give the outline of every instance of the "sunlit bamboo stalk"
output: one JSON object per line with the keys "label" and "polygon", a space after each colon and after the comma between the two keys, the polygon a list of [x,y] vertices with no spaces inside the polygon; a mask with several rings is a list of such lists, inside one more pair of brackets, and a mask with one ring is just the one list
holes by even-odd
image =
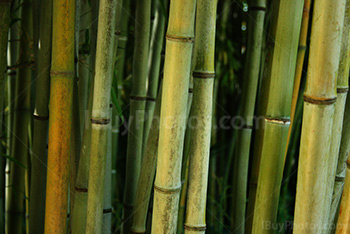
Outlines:
{"label": "sunlit bamboo stalk", "polygon": [[74,47],[75,1],[55,0],[53,2],[52,50],[51,79],[50,95],[49,126],[48,167],[46,193],[45,218],[45,233],[66,233],[67,208],[69,177],[69,160],[71,140],[73,89],[74,75],[75,77]]}
{"label": "sunlit bamboo stalk", "polygon": [[171,1],[168,27],[166,39],[166,46],[164,72],[163,90],[161,111],[159,141],[156,178],[154,188],[154,200],[152,222],[152,233],[176,233],[177,225],[177,218],[179,198],[179,192],[181,188],[181,169],[184,137],[186,122],[189,81],[194,36],[195,0],[181,0],[177,1]]}
{"label": "sunlit bamboo stalk", "polygon": [[327,223],[324,222],[324,207],[327,201],[326,194],[328,171],[328,158],[330,155],[330,148],[333,119],[336,97],[336,81],[339,65],[342,31],[344,19],[345,0],[334,2],[323,0],[315,1],[314,7],[308,70],[306,89],[304,95],[304,110],[301,140],[298,172],[294,227],[294,234],[307,233],[322,233]]}

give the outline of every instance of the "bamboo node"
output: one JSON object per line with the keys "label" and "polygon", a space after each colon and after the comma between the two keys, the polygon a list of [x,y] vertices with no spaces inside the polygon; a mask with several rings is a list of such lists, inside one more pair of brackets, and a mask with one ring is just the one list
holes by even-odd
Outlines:
{"label": "bamboo node", "polygon": [[170,194],[177,193],[181,190],[182,186],[177,187],[168,189],[169,188],[162,188],[158,186],[154,185],[155,192],[156,191],[157,191],[164,194]]}
{"label": "bamboo node", "polygon": [[252,11],[266,11],[267,10],[266,7],[256,6],[252,6],[252,8],[251,6],[249,10]]}
{"label": "bamboo node", "polygon": [[212,72],[206,72],[194,71],[193,74],[193,78],[206,79],[210,79],[215,78],[215,71],[214,73]]}
{"label": "bamboo node", "polygon": [[183,37],[174,35],[166,34],[166,39],[168,40],[181,42],[186,43],[193,43],[195,39],[193,38],[195,37]]}
{"label": "bamboo node", "polygon": [[281,117],[283,118],[275,117],[270,117],[266,116],[265,119],[265,121],[272,123],[285,125],[289,125],[291,121],[290,122],[290,118],[285,118]]}
{"label": "bamboo node", "polygon": [[63,76],[74,77],[75,75],[75,73],[74,72],[66,71],[51,71],[50,74],[50,76]]}
{"label": "bamboo node", "polygon": [[191,88],[189,88],[188,92],[191,93],[193,93],[193,89]]}
{"label": "bamboo node", "polygon": [[190,231],[201,232],[206,230],[206,225],[200,226],[194,226],[186,224],[184,224],[184,229]]}
{"label": "bamboo node", "polygon": [[33,117],[35,120],[44,121],[48,120],[49,118],[49,116],[41,116],[35,113],[33,113]]}
{"label": "bamboo node", "polygon": [[157,100],[154,98],[150,97],[146,97],[146,100],[151,102],[155,102]]}
{"label": "bamboo node", "polygon": [[114,208],[106,208],[108,209],[103,209],[103,213],[105,214],[106,213],[112,213],[113,209]]}
{"label": "bamboo node", "polygon": [[129,233],[134,234],[143,234],[146,232],[144,231],[137,231],[131,228],[129,231]]}
{"label": "bamboo node", "polygon": [[130,100],[137,101],[143,101],[147,100],[147,97],[137,96],[130,96],[130,98],[129,96]]}
{"label": "bamboo node", "polygon": [[337,182],[341,182],[345,181],[345,177],[337,176],[335,178],[336,183]]}
{"label": "bamboo node", "polygon": [[120,30],[116,30],[115,32],[115,36],[120,36],[121,35],[121,31]]}
{"label": "bamboo node", "polygon": [[75,190],[76,191],[84,193],[87,193],[88,191],[88,189],[87,188],[83,188],[75,186],[74,188]]}
{"label": "bamboo node", "polygon": [[307,46],[299,45],[298,50],[300,50],[305,51],[307,48]]}
{"label": "bamboo node", "polygon": [[97,119],[91,118],[91,123],[94,124],[101,125],[105,125],[109,124],[110,120],[111,119]]}
{"label": "bamboo node", "polygon": [[336,97],[332,98],[323,98],[311,97],[304,95],[304,97],[303,97],[305,102],[312,104],[319,105],[331,105],[335,103],[336,101]]}
{"label": "bamboo node", "polygon": [[349,87],[339,87],[341,88],[337,88],[337,93],[347,93],[349,91]]}

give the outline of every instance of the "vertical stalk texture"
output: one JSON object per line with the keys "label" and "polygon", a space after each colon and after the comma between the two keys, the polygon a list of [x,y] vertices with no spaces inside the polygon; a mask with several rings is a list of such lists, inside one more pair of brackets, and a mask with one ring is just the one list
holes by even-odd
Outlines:
{"label": "vertical stalk texture", "polygon": [[49,100],[49,86],[50,78],[49,69],[51,62],[51,47],[52,25],[52,0],[42,2],[41,8],[40,35],[40,49],[38,53],[37,70],[35,107],[34,120],[34,126],[33,149],[31,164],[32,168],[31,173],[31,180],[29,216],[29,233],[44,233],[46,182],[47,151],[46,147],[48,127],[49,109],[48,110]]}
{"label": "vertical stalk texture", "polygon": [[214,68],[215,46],[216,14],[216,2],[211,0],[197,0],[196,25],[196,42],[194,52],[194,60],[195,62],[193,74],[193,93],[191,123],[190,127],[192,128],[191,137],[191,142],[189,152],[189,159],[188,184],[186,218],[184,226],[185,233],[205,233],[206,224],[205,221],[207,194],[210,148],[213,99],[213,93],[215,72]]}
{"label": "vertical stalk texture", "polygon": [[92,116],[91,121],[92,125],[91,140],[91,151],[88,188],[89,188],[87,206],[86,233],[93,234],[99,234],[102,232],[104,185],[105,178],[106,160],[108,132],[110,119],[110,95],[112,80],[113,58],[114,34],[116,15],[117,0],[100,0],[96,54],[93,103],[92,106]]}
{"label": "vertical stalk texture", "polygon": [[135,35],[133,60],[132,91],[130,97],[130,109],[129,126],[127,152],[126,165],[126,177],[124,195],[124,204],[123,217],[124,221],[123,228],[123,233],[127,233],[132,224],[132,214],[134,203],[136,190],[140,172],[141,160],[143,145],[143,136],[145,111],[147,71],[147,64],[149,52],[150,24],[151,4],[151,0],[137,0],[136,3]]}
{"label": "vertical stalk texture", "polygon": [[152,233],[176,233],[179,197],[179,193],[181,189],[181,170],[184,136],[186,123],[189,80],[189,76],[191,69],[191,63],[194,35],[195,0],[181,0],[177,1],[171,1],[168,27],[166,39],[166,45],[162,102],[161,111],[159,141],[156,178],[154,188],[154,201],[152,223]]}
{"label": "vertical stalk texture", "polygon": [[[350,143],[349,139],[350,133],[350,121],[349,117],[350,111],[350,95],[347,96],[346,109],[344,119],[344,125],[342,137],[342,142],[340,152],[340,160],[345,158],[346,162],[344,161],[340,164],[344,167],[341,167],[341,173],[347,176],[343,175],[345,178],[345,183],[343,178],[344,190],[340,185],[338,191],[335,195],[341,197],[340,207],[338,208],[339,203],[336,203],[337,206],[335,212],[334,210],[335,216],[338,214],[338,219],[336,227],[336,234],[344,234],[350,232],[350,158],[349,154],[350,148]],[[338,184],[336,182],[335,186]],[[332,202],[335,203],[335,201]],[[331,204],[334,205],[336,204]]]}
{"label": "vertical stalk texture", "polygon": [[245,126],[241,129],[239,129],[236,144],[236,152],[234,164],[233,191],[233,205],[232,209],[233,217],[233,233],[244,233],[247,193],[248,170],[250,150],[251,140],[253,125],[253,120],[259,76],[263,33],[266,8],[266,0],[260,0],[258,1],[251,1],[250,11],[250,16],[248,26],[248,44],[245,65],[243,90],[242,99],[242,108],[241,115],[244,119]]}
{"label": "vertical stalk texture", "polygon": [[[327,186],[326,191],[326,200],[324,208],[324,223],[331,224],[331,211],[333,194],[335,181],[336,171],[339,155],[343,124],[344,114],[346,101],[349,87],[348,83],[349,77],[350,40],[350,1],[348,0],[346,2],[345,14],[342,38],[342,42],[340,55],[338,75],[337,80],[337,100],[335,104],[335,110],[333,120],[332,132],[331,141],[330,151],[327,162],[328,166]],[[328,233],[331,226],[329,224],[324,230],[324,234]],[[338,207],[338,204],[335,206]]]}
{"label": "vertical stalk texture", "polygon": [[135,203],[135,207],[137,207],[134,212],[133,220],[133,224],[131,228],[131,233],[146,233],[146,226],[147,216],[150,200],[154,179],[155,175],[157,158],[157,154],[159,135],[159,122],[161,102],[161,90],[157,98],[154,114],[149,134],[149,137],[145,146],[143,155],[141,168],[140,175],[136,192]]}
{"label": "vertical stalk texture", "polygon": [[157,5],[156,9],[155,17],[152,28],[152,33],[150,47],[148,66],[148,85],[146,106],[145,113],[145,120],[143,140],[145,146],[146,145],[153,117],[155,106],[156,105],[155,100],[157,96],[158,87],[161,62],[161,54],[164,42],[165,27],[166,17],[161,9],[161,4],[165,6],[166,10],[168,5],[169,0],[161,0],[162,3],[155,1],[153,3]]}
{"label": "vertical stalk texture", "polygon": [[[339,206],[341,196],[344,183],[344,179],[346,171],[346,160],[349,154],[350,150],[350,141],[349,128],[350,124],[349,117],[348,118],[350,109],[346,106],[350,105],[349,101],[346,101],[346,105],[344,114],[341,121],[343,127],[341,135],[339,153],[336,167],[335,172],[335,178],[333,175],[334,184],[332,202],[330,216],[330,223],[334,223],[336,218],[336,214]],[[337,92],[344,91],[343,93],[338,94],[338,98],[344,98],[344,94],[347,94],[348,90],[348,82],[350,63],[350,59],[349,55],[350,51],[350,25],[349,21],[350,13],[350,5],[348,0],[346,5],[344,24],[344,29],[342,41],[342,48],[339,68],[338,75],[338,85]],[[347,100],[348,95],[345,95]]]}
{"label": "vertical stalk texture", "polygon": [[[12,146],[11,155],[19,162],[23,165],[27,165],[28,149],[28,126],[30,118],[30,91],[29,87],[31,82],[32,74],[31,65],[19,67],[17,72],[14,111],[14,116]],[[6,233],[22,233],[24,221],[24,209],[25,187],[25,168],[11,161],[10,166],[10,173],[9,184],[7,192],[7,196],[8,200],[6,209],[7,213],[6,222]],[[28,0],[22,3],[23,5],[21,29],[19,49],[19,63],[27,63],[32,60],[32,13],[31,2]]]}
{"label": "vertical stalk texture", "polygon": [[270,85],[268,94],[267,107],[265,118],[262,150],[256,197],[256,204],[254,209],[253,222],[253,233],[271,233],[270,229],[263,226],[267,223],[275,224],[277,216],[279,197],[279,193],[283,175],[284,155],[287,142],[287,138],[290,121],[290,113],[293,87],[293,83],[297,54],[298,43],[304,0],[295,1],[281,0],[279,5],[278,22],[276,31],[275,46],[272,59],[270,78]]}
{"label": "vertical stalk texture", "polygon": [[73,92],[73,85],[75,73],[74,54],[75,1],[55,0],[53,2],[52,50],[51,79],[50,90],[49,131],[47,181],[46,193],[45,216],[45,233],[66,233],[67,208],[69,175],[69,160],[71,140],[72,114]]}
{"label": "vertical stalk texture", "polygon": [[298,53],[297,58],[297,63],[295,73],[294,83],[293,88],[292,102],[291,109],[291,121],[289,129],[286,149],[285,158],[287,155],[288,147],[291,135],[292,129],[296,108],[298,97],[300,86],[301,79],[303,74],[303,69],[305,54],[307,47],[307,40],[310,14],[311,0],[304,0],[304,7],[301,27],[299,41]]}
{"label": "vertical stalk texture", "polygon": [[336,81],[339,64],[341,44],[342,30],[344,18],[345,0],[335,2],[331,2],[325,0],[315,1],[313,15],[310,50],[307,81],[306,88],[304,95],[304,110],[301,140],[298,172],[296,202],[295,209],[294,234],[309,233],[322,233],[324,226],[324,208],[326,201],[326,193],[328,170],[328,159],[330,151],[331,138],[334,110],[334,104],[336,100]]}
{"label": "vertical stalk texture", "polygon": [[[1,110],[0,120],[4,119],[3,116],[3,106],[5,94],[5,83],[7,64],[7,52],[9,29],[10,20],[10,16],[11,0],[2,0],[0,3],[0,93],[1,91],[0,98],[0,112]],[[0,159],[0,220],[0,232],[5,233],[5,215],[2,214],[5,209],[5,170],[6,160],[3,156]],[[5,135],[2,127],[0,127],[0,136],[3,140]]]}

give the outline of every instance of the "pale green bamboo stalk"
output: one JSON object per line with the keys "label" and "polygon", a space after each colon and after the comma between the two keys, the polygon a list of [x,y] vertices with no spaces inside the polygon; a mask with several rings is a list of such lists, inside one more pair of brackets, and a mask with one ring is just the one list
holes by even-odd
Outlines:
{"label": "pale green bamboo stalk", "polygon": [[[153,117],[153,113],[156,105],[155,100],[157,96],[158,87],[160,71],[161,61],[161,54],[164,42],[165,27],[166,19],[166,15],[162,12],[160,4],[162,4],[157,1],[152,1],[155,6],[156,10],[155,17],[152,28],[152,33],[151,37],[150,50],[148,64],[148,85],[146,105],[145,112],[145,120],[143,138],[144,145],[146,145]],[[168,5],[169,0],[161,0],[166,10]]]}
{"label": "pale green bamboo stalk", "polygon": [[[18,69],[16,81],[16,86],[14,110],[13,134],[11,155],[19,162],[23,165],[27,165],[28,149],[28,126],[30,118],[30,91],[29,87],[31,82],[32,75],[31,66],[22,66]],[[25,210],[24,206],[25,188],[25,168],[11,161],[10,166],[11,175],[10,173],[9,186],[7,192],[8,200],[6,210],[6,233],[13,234],[22,233],[23,229]],[[22,12],[21,35],[19,49],[20,53],[19,60],[19,64],[26,63],[32,60],[32,50],[31,46],[32,42],[32,13],[31,2],[28,0],[22,3],[23,10]]]}
{"label": "pale green bamboo stalk", "polygon": [[181,189],[181,169],[183,149],[183,145],[186,123],[188,93],[194,35],[195,0],[180,0],[178,1],[171,1],[168,27],[166,39],[166,46],[163,90],[161,111],[157,169],[154,190],[154,199],[152,223],[152,233],[176,233],[177,225],[177,218],[179,198],[179,193]]}
{"label": "pale green bamboo stalk", "polygon": [[144,148],[144,150],[138,184],[136,191],[135,203],[134,203],[137,208],[134,212],[133,219],[133,224],[130,230],[130,233],[146,233],[146,227],[147,215],[150,201],[151,193],[155,175],[156,168],[157,154],[159,134],[159,122],[161,102],[161,89],[157,98],[152,122],[147,143]]}
{"label": "pale green bamboo stalk", "polygon": [[[335,177],[333,176],[333,180],[335,178],[333,192],[331,208],[330,215],[330,224],[335,223],[336,215],[339,205],[343,187],[344,183],[344,179],[346,170],[346,165],[345,161],[350,151],[349,129],[350,123],[348,119],[346,110],[349,109],[344,106],[345,112],[341,120],[341,122],[343,125],[342,133],[338,133],[339,135],[342,134],[339,140],[340,145],[337,157],[337,164],[335,170]],[[339,69],[338,73],[337,92],[338,92],[337,99],[338,97],[337,103],[339,98],[343,99],[347,97],[348,88],[348,82],[350,63],[349,55],[350,51],[350,25],[349,21],[350,13],[350,5],[348,0],[346,5],[344,24],[342,43],[342,48]],[[339,91],[343,91],[343,93],[339,93]],[[331,143],[331,149],[333,148]],[[336,106],[338,105],[336,102]],[[337,112],[337,106],[336,109]]]}
{"label": "pale green bamboo stalk", "polygon": [[50,76],[49,71],[50,71],[49,67],[51,63],[51,52],[52,20],[52,0],[44,1],[41,7],[41,16],[42,20],[40,22],[40,48],[38,56],[38,68],[37,72],[38,76],[36,80],[36,94],[34,118],[33,152],[31,162],[31,186],[29,214],[29,233],[44,233],[45,206],[46,176],[47,155],[47,151],[46,147],[48,126],[49,111],[48,107],[49,103],[49,80]]}
{"label": "pale green bamboo stalk", "polygon": [[[332,131],[330,151],[327,163],[328,167],[328,171],[326,193],[326,200],[324,208],[324,223],[330,224],[324,229],[323,233],[326,234],[332,229],[330,225],[333,223],[331,219],[331,212],[333,193],[334,188],[337,164],[338,163],[340,147],[342,132],[344,115],[345,107],[349,86],[348,81],[349,77],[350,45],[350,1],[346,0],[346,5],[344,23],[342,35],[342,42],[340,55],[339,68],[337,78],[337,100],[335,104],[335,109],[334,113]],[[337,210],[338,204],[332,209]]]}
{"label": "pale green bamboo stalk", "polygon": [[150,29],[151,0],[136,0],[135,27],[134,54],[133,56],[132,81],[132,89],[130,97],[130,106],[129,127],[126,162],[126,172],[124,196],[123,225],[123,233],[127,233],[132,224],[134,200],[140,172],[142,149],[145,111],[147,72],[148,55],[149,51]]}
{"label": "pale green bamboo stalk", "polygon": [[186,218],[184,226],[185,233],[205,233],[206,226],[205,217],[206,211],[207,191],[209,164],[209,157],[210,147],[213,99],[213,93],[215,72],[214,68],[216,18],[216,5],[215,1],[209,0],[197,0],[196,25],[196,42],[194,50],[193,90],[192,113],[190,122],[191,134],[191,142],[189,152],[188,186],[187,195]]}
{"label": "pale green bamboo stalk", "polygon": [[[102,233],[107,234],[111,234],[112,232],[112,200],[111,186],[113,185],[111,183],[112,177],[112,131],[111,122],[110,121],[108,128],[107,144],[106,161],[105,178],[104,195],[103,216],[103,218]],[[110,116],[112,119],[112,112],[113,106],[111,103],[110,108]]]}
{"label": "pale green bamboo stalk", "polygon": [[265,227],[266,223],[273,225],[276,223],[279,198],[279,193],[283,175],[284,158],[290,121],[290,116],[294,77],[297,55],[300,30],[304,0],[295,1],[281,0],[278,13],[278,22],[276,30],[275,45],[272,60],[270,75],[270,84],[268,96],[266,113],[264,117],[264,130],[260,164],[253,220],[253,233],[271,233],[271,229]]}
{"label": "pale green bamboo stalk", "polygon": [[339,64],[341,44],[342,30],[344,18],[345,0],[333,2],[323,0],[315,1],[314,6],[310,50],[307,81],[306,88],[304,95],[304,110],[299,161],[295,211],[294,234],[307,233],[321,233],[328,222],[324,223],[324,207],[327,201],[326,194],[328,171],[328,159],[330,151],[331,138],[334,109],[336,98],[336,81]]}
{"label": "pale green bamboo stalk", "polygon": [[[6,73],[5,72],[7,69],[7,52],[9,29],[10,19],[11,11],[10,13],[11,4],[12,0],[2,0],[0,3],[0,72],[0,89],[1,92],[0,97],[0,109],[1,113],[0,118],[2,120],[4,115],[3,112],[3,106],[5,94]],[[5,208],[5,172],[6,160],[3,156],[0,159],[0,190],[0,232],[5,233],[5,212],[4,214]],[[2,126],[3,125],[1,120],[0,134],[0,138],[4,140],[5,133],[4,135],[4,130]]]}
{"label": "pale green bamboo stalk", "polygon": [[88,188],[89,188],[87,204],[86,233],[95,234],[100,234],[102,231],[104,182],[105,178],[107,143],[109,123],[110,121],[110,93],[112,81],[113,67],[113,60],[114,32],[116,20],[116,14],[117,0],[100,0],[99,13],[97,41],[95,68],[94,89],[91,124],[92,124],[91,141],[91,151]]}
{"label": "pale green bamboo stalk", "polygon": [[[335,216],[340,215],[334,219],[338,218],[337,223],[335,220],[334,224],[337,224],[335,228],[336,228],[336,234],[345,234],[350,232],[350,173],[350,158],[349,154],[350,148],[350,143],[349,139],[350,133],[350,102],[350,95],[347,96],[346,108],[344,118],[344,123],[340,153],[338,166],[340,163],[340,159],[344,159],[341,165],[343,166],[341,171],[342,180],[344,188],[341,187],[336,195],[340,194],[341,199],[340,203],[340,207],[337,207]],[[339,176],[339,174],[336,175]]]}
{"label": "pale green bamboo stalk", "polygon": [[248,26],[248,42],[246,59],[245,64],[244,78],[241,115],[245,124],[243,128],[238,130],[238,134],[236,144],[236,152],[234,166],[233,189],[233,204],[232,208],[233,212],[233,229],[234,233],[244,233],[247,193],[248,170],[253,121],[259,76],[261,56],[262,43],[266,6],[266,0],[259,0],[257,1],[251,1],[251,5],[249,8],[250,16]]}
{"label": "pale green bamboo stalk", "polygon": [[[85,123],[84,132],[80,154],[77,175],[77,180],[75,184],[75,190],[74,205],[71,217],[71,226],[72,234],[85,234],[87,204],[88,181],[89,171],[91,137],[91,122],[89,121]],[[91,116],[92,102],[93,84],[91,84],[89,95],[88,108],[88,112],[87,119],[90,119]]]}

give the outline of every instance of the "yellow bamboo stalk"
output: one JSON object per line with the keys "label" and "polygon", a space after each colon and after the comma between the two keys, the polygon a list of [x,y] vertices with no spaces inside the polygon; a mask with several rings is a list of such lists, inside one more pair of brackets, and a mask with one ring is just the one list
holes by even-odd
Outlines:
{"label": "yellow bamboo stalk", "polygon": [[336,98],[336,81],[339,64],[341,44],[342,30],[344,18],[345,0],[339,1],[334,1],[320,0],[315,2],[314,7],[311,38],[310,51],[306,89],[304,95],[304,111],[301,140],[295,211],[294,234],[300,234],[305,233],[309,234],[316,233],[322,233],[324,226],[324,208],[326,201],[326,192],[328,171],[327,171],[334,111]]}
{"label": "yellow bamboo stalk", "polygon": [[47,174],[46,202],[45,217],[45,233],[66,233],[67,208],[69,177],[69,161],[71,138],[72,116],[73,84],[75,72],[74,71],[75,66],[74,61],[74,36],[75,14],[75,1],[57,0],[53,0],[53,23],[52,46],[51,84],[50,98],[49,125],[48,169]]}

